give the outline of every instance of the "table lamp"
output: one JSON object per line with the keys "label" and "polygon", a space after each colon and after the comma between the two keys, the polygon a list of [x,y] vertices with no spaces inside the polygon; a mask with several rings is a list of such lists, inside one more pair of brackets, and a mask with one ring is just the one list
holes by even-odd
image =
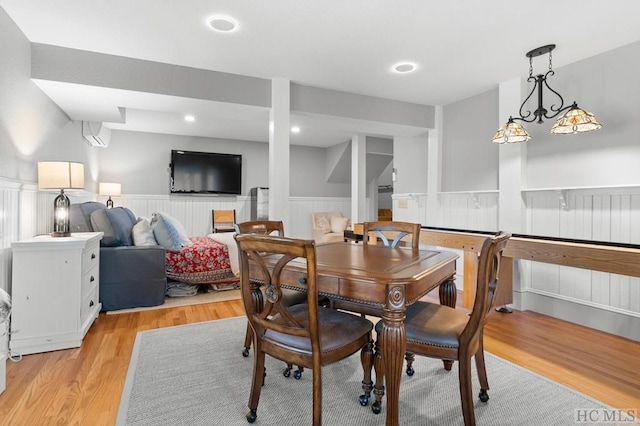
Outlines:
{"label": "table lamp", "polygon": [[70,201],[63,191],[66,189],[84,189],[84,167],[83,163],[58,161],[45,161],[43,162],[38,162],[38,183],[39,189],[60,189],[60,194],[54,199],[54,227],[51,237],[67,237],[71,235],[70,230],[70,219],[69,215]]}
{"label": "table lamp", "polygon": [[110,196],[121,196],[121,183],[104,183],[100,182],[99,185],[99,196],[108,196],[106,203],[107,208],[113,208],[113,201]]}

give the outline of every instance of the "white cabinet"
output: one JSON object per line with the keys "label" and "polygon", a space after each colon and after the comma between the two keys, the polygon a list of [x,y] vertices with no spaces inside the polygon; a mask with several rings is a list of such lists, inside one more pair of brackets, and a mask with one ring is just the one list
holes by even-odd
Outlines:
{"label": "white cabinet", "polygon": [[46,235],[12,243],[13,260],[12,275],[12,307],[10,347],[12,351],[22,354],[27,354],[76,347],[80,346],[85,335],[100,311],[99,294],[99,242],[103,234],[97,233],[75,233],[68,237],[53,237]]}

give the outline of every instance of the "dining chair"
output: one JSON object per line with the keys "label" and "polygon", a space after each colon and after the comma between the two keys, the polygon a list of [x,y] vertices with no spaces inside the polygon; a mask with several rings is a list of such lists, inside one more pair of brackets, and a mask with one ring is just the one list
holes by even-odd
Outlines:
{"label": "dining chair", "polygon": [[[417,251],[419,248],[419,238],[421,225],[417,223],[394,221],[377,221],[373,222],[364,222],[363,229],[363,241],[364,245],[370,244],[369,238],[371,233],[381,240],[384,246],[395,247],[407,237],[411,237],[411,248]],[[392,236],[394,240],[388,240]],[[388,233],[394,234],[389,236]]]}
{"label": "dining chair", "polygon": [[[316,269],[316,253],[314,241],[255,234],[240,234],[235,236],[237,242],[240,260],[242,298],[247,316],[253,330],[254,364],[251,388],[246,418],[249,423],[255,422],[261,391],[265,376],[265,356],[269,355],[280,360],[309,368],[313,370],[313,425],[321,425],[322,409],[322,382],[321,367],[347,358],[371,342],[372,323],[366,319],[319,305]],[[307,303],[288,306],[283,303],[282,288],[291,278],[285,270],[289,263],[301,258],[307,262],[296,261],[296,269],[302,267],[305,271],[303,282],[306,288]],[[255,289],[250,283],[256,274],[264,285],[266,300],[264,304],[256,303]],[[271,263],[266,262],[267,257],[275,261]],[[250,259],[254,268],[250,271]]]}
{"label": "dining chair", "polygon": [[236,221],[236,215],[235,208],[231,210],[212,210],[212,227],[213,233],[226,232],[233,232]]}
{"label": "dining chair", "polygon": [[[379,238],[385,247],[393,248],[397,247],[400,242],[409,243],[408,239],[410,238],[410,246],[413,251],[419,251],[419,240],[421,224],[415,223],[396,221],[375,221],[373,222],[364,222],[363,227],[363,243],[365,247],[373,243],[369,239],[371,233],[376,239],[376,245]],[[362,381],[364,392],[359,398],[360,404],[364,406],[368,405],[373,387],[373,383],[371,380],[371,372],[373,365],[367,357],[368,353],[368,348],[363,351],[361,358],[364,374],[363,381]],[[339,309],[358,312],[364,319],[366,315],[380,317],[382,316],[382,309],[375,307],[354,307],[349,301],[334,301],[333,307]],[[408,352],[404,355],[406,360],[412,359],[413,355]],[[381,362],[380,358],[377,362]]]}
{"label": "dining chair", "polygon": [[[235,229],[238,234],[251,234],[270,235],[274,234],[284,238],[284,225],[282,221],[277,221],[259,220],[257,221],[249,221],[235,224]],[[282,288],[283,305],[290,306],[297,304],[306,302],[306,296],[303,292]],[[253,337],[253,331],[249,323],[247,323],[244,346],[242,353],[243,357],[248,357]],[[292,364],[287,364],[287,366],[283,371],[284,377],[290,377],[292,368]],[[304,370],[300,365],[294,373],[294,378],[300,379]],[[263,304],[263,294],[255,295],[261,299],[257,302]],[[257,285],[262,284],[258,281]]]}
{"label": "dining chair", "polygon": [[[419,301],[408,307],[405,320],[407,351],[419,355],[446,360],[457,361],[459,370],[459,388],[464,421],[465,426],[475,425],[471,376],[471,357],[475,358],[476,367],[480,385],[479,399],[483,402],[487,402],[489,397],[487,392],[489,388],[485,365],[483,345],[483,327],[489,315],[493,311],[494,297],[496,293],[502,253],[510,236],[508,232],[485,239],[480,252],[474,304],[470,313],[443,305]],[[374,413],[379,413],[381,406],[380,400],[384,392],[383,381],[385,371],[377,371],[383,363],[377,361],[380,355],[378,342],[376,345],[375,364],[376,372],[376,381],[375,390],[376,400],[372,406]],[[380,333],[383,322],[379,321],[376,325],[376,331]]]}

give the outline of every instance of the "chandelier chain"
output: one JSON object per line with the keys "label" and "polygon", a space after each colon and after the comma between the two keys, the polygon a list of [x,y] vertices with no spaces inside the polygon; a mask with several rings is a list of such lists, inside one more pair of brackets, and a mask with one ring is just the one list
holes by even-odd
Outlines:
{"label": "chandelier chain", "polygon": [[532,78],[533,76],[533,72],[532,57],[529,57],[529,78]]}
{"label": "chandelier chain", "polygon": [[549,51],[549,71],[551,72],[553,71],[552,66],[552,51]]}

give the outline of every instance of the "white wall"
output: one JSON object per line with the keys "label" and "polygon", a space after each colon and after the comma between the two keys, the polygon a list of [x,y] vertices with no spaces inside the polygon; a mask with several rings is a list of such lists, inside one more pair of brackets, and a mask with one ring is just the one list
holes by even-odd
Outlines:
{"label": "white wall", "polygon": [[424,135],[412,138],[406,137],[394,137],[393,150],[394,155],[393,162],[394,166],[397,170],[397,180],[394,185],[394,193],[425,193],[427,190],[427,171],[428,149],[428,135],[425,133]]}
{"label": "white wall", "polygon": [[[238,154],[242,154],[242,194],[248,195],[251,187],[268,187],[268,143],[146,133],[139,132],[113,131],[110,146],[101,150],[100,161],[100,182],[121,182],[123,194],[169,195],[169,173],[170,153],[172,149]],[[322,148],[291,146],[290,157],[290,186],[291,196],[311,196],[342,197],[350,195],[350,184],[326,183],[325,159],[327,150]]]}
{"label": "white wall", "polygon": [[80,124],[70,120],[30,79],[31,61],[29,41],[0,7],[0,55],[2,62],[0,69],[0,288],[9,289],[11,256],[10,243],[33,234],[36,228],[38,203],[53,202],[52,193],[37,194],[37,162],[43,160],[70,160],[85,163],[85,188],[90,190],[97,189],[98,151],[87,144],[82,137]]}
{"label": "white wall", "polygon": [[498,104],[498,88],[486,92],[443,107],[443,124],[442,165],[442,177],[441,190],[446,192],[476,190],[496,190],[498,186],[498,146],[489,141],[497,129],[498,116],[497,112]]}
{"label": "white wall", "polygon": [[[575,135],[550,135],[549,130],[554,121],[548,121],[543,124],[530,124],[526,126],[532,138],[527,147],[527,184],[528,188],[572,187],[633,184],[640,183],[640,121],[637,114],[640,109],[640,82],[637,71],[640,66],[640,41],[557,69],[555,75],[549,78],[549,84],[563,96],[566,104],[571,104],[574,99],[581,108],[593,112],[604,127],[599,131]],[[545,103],[550,103],[552,98],[545,93]],[[561,54],[554,51],[555,57]]]}

